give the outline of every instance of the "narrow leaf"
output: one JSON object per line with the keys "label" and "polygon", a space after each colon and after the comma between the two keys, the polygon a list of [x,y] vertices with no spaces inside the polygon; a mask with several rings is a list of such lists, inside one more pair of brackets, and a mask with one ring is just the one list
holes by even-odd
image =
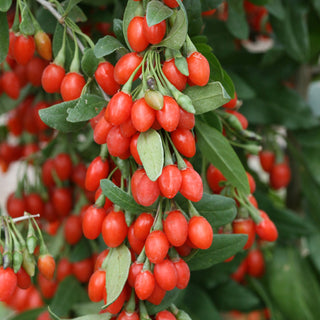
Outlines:
{"label": "narrow leaf", "polygon": [[81,68],[85,74],[89,77],[92,77],[94,74],[99,64],[99,61],[95,56],[94,52],[92,48],[88,48],[90,49],[86,49],[83,56],[82,55],[81,64]]}
{"label": "narrow leaf", "polygon": [[186,58],[182,56],[180,56],[175,58],[175,65],[180,72],[186,76],[189,76],[188,64]]}
{"label": "narrow leaf", "polygon": [[60,283],[56,293],[50,305],[50,309],[58,316],[67,316],[69,311],[72,307],[73,304],[77,302],[82,300],[87,295],[85,291],[81,286],[81,285],[76,278],[72,276],[69,276]]}
{"label": "narrow leaf", "polygon": [[247,39],[249,35],[249,29],[243,4],[243,0],[229,0],[228,3],[228,14],[227,27],[231,34],[237,38],[242,39]]}
{"label": "narrow leaf", "polygon": [[83,0],[70,0],[66,3],[68,3],[64,13],[65,16],[67,16],[74,6],[75,6]]}
{"label": "narrow leaf", "polygon": [[71,262],[77,262],[85,259],[90,257],[92,254],[90,245],[87,239],[83,237],[82,237],[80,241],[75,245],[69,256],[70,263]]}
{"label": "narrow leaf", "polygon": [[237,155],[233,149],[230,145],[227,139],[217,130],[198,120],[196,122],[196,129],[198,141],[198,145],[200,149],[203,154],[213,165],[219,169],[229,182],[241,192],[245,194],[249,194],[250,190],[248,180],[244,169],[242,164]]}
{"label": "narrow leaf", "polygon": [[[10,317],[10,319],[11,320],[26,320],[37,319],[37,318],[40,314],[46,310],[46,309],[42,307],[43,308],[38,308],[29,310],[21,313],[13,317]],[[9,319],[9,318],[5,318],[8,319]]]}
{"label": "narrow leaf", "polygon": [[77,104],[78,100],[69,101],[54,105],[50,107],[45,109],[41,109],[39,112],[40,117],[46,124],[55,129],[59,130],[63,132],[68,132],[77,131],[83,126],[84,122],[72,123],[67,121],[66,119],[68,115],[67,110],[74,108]]}
{"label": "narrow leaf", "polygon": [[153,0],[148,3],[146,11],[146,17],[148,26],[152,26],[155,25],[168,18],[173,14],[173,10],[168,7],[161,2],[157,0]]}
{"label": "narrow leaf", "polygon": [[160,175],[161,175],[164,161],[164,155],[161,137],[157,131],[153,129],[150,129],[146,132],[142,132],[139,136],[137,143],[137,149],[144,168],[149,179],[153,181],[156,181]]}
{"label": "narrow leaf", "polygon": [[[193,203],[193,204],[199,213],[206,218],[213,227],[220,227],[232,222],[236,216],[237,212],[234,200],[230,198],[219,195],[204,193],[202,199],[198,202]],[[188,211],[188,203],[186,199],[182,195],[178,194],[175,198],[178,204],[184,211]]]}
{"label": "narrow leaf", "polygon": [[101,58],[112,53],[117,50],[122,49],[126,50],[125,46],[118,40],[115,37],[108,35],[104,37],[99,39],[94,48],[94,53],[96,57],[97,58]]}
{"label": "narrow leaf", "polygon": [[0,3],[0,11],[3,12],[7,12],[11,6],[12,2],[12,0],[1,0]]}
{"label": "narrow leaf", "polygon": [[218,234],[214,236],[212,244],[210,248],[206,250],[199,250],[192,256],[190,260],[186,259],[191,270],[199,270],[206,269],[229,258],[241,250],[245,244],[248,236],[245,234]]}
{"label": "narrow leaf", "polygon": [[107,301],[105,307],[109,306],[112,303],[118,298],[124,287],[128,277],[131,260],[131,255],[129,249],[123,244],[116,248],[112,248],[108,256],[108,261],[106,267],[106,279]]}
{"label": "narrow leaf", "polygon": [[214,110],[226,103],[230,100],[230,96],[229,96],[220,82],[211,82],[203,87],[197,87],[195,86],[187,88],[184,92],[186,94],[191,98],[192,102],[197,114],[199,114]]}
{"label": "narrow leaf", "polygon": [[21,14],[21,22],[19,26],[20,32],[25,35],[33,35],[35,32],[35,30],[32,19],[30,15],[29,8],[26,6],[28,5],[23,5],[23,8]]}
{"label": "narrow leaf", "polygon": [[148,211],[151,211],[155,208],[151,207],[146,207],[139,205],[135,202],[134,198],[124,191],[116,186],[113,182],[107,179],[104,179],[100,181],[100,185],[102,189],[104,195],[109,198],[112,202],[120,207],[124,210],[126,210],[132,213],[140,213]]}
{"label": "narrow leaf", "polygon": [[187,33],[187,22],[185,14],[183,10],[179,10],[176,15],[176,18],[174,23],[169,33],[166,38],[159,43],[158,46],[162,46],[173,49],[178,50],[181,48],[185,41]]}
{"label": "narrow leaf", "polygon": [[[113,316],[112,314],[108,313],[104,313],[102,314],[90,314],[83,316],[70,319],[71,320],[110,320]],[[58,317],[48,306],[48,308],[50,315],[53,319],[54,320],[65,320]]]}
{"label": "narrow leaf", "polygon": [[121,43],[125,43],[125,40],[123,34],[123,21],[120,19],[114,19],[113,22],[113,30],[116,37]]}
{"label": "narrow leaf", "polygon": [[96,95],[88,94],[83,94],[77,101],[76,105],[73,107],[67,109],[68,116],[66,120],[69,122],[75,123],[89,120],[99,114],[99,113],[106,104],[106,102],[103,98]]}
{"label": "narrow leaf", "polygon": [[2,12],[0,12],[0,63],[2,63],[6,58],[8,52],[9,46],[9,31],[7,17],[6,13]]}

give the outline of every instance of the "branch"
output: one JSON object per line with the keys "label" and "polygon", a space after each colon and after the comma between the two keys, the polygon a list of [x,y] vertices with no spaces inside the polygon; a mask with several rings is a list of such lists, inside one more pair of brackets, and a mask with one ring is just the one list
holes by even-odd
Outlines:
{"label": "branch", "polygon": [[77,41],[79,49],[83,53],[85,48],[84,46],[78,37],[74,35],[73,34],[72,30],[67,26],[65,24],[64,19],[60,13],[53,7],[51,3],[50,3],[45,0],[35,0],[39,3],[45,8],[49,11],[50,11],[53,16],[57,19],[60,24],[67,27],[67,33],[73,38]]}

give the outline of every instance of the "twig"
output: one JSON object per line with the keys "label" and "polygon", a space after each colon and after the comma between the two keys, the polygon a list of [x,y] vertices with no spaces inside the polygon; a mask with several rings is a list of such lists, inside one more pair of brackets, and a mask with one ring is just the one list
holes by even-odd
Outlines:
{"label": "twig", "polygon": [[[53,16],[57,19],[59,23],[65,26],[64,17],[63,19],[62,15],[52,6],[53,5],[45,0],[35,0],[39,3],[45,8],[49,11],[50,11]],[[67,26],[67,33],[73,38],[77,41],[80,50],[83,54],[85,48],[84,46],[78,37],[74,35],[73,34],[72,30]]]}

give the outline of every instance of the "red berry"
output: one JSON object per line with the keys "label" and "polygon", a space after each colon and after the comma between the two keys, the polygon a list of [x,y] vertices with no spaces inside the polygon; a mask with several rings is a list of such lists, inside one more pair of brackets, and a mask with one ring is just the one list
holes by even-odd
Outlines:
{"label": "red berry", "polygon": [[197,52],[193,52],[190,56],[187,57],[187,61],[188,65],[189,73],[188,79],[194,84],[200,86],[204,86],[208,83],[210,75],[210,68],[209,64],[207,60],[201,53]]}
{"label": "red berry", "polygon": [[177,283],[177,272],[175,267],[171,260],[166,259],[161,262],[154,265],[154,276],[157,283],[163,290],[169,291],[175,288]]}
{"label": "red berry", "polygon": [[60,91],[60,87],[63,79],[65,75],[65,69],[61,66],[54,64],[56,63],[50,63],[44,70],[42,74],[41,83],[44,90],[49,93],[59,93]]}
{"label": "red berry", "polygon": [[165,310],[158,312],[156,316],[155,320],[176,320],[176,317],[170,312],[166,310]]}
{"label": "red berry", "polygon": [[154,217],[149,213],[141,213],[138,217],[134,223],[134,233],[135,237],[141,241],[147,240],[146,239],[150,232],[152,226],[154,222]]}
{"label": "red berry", "polygon": [[273,189],[278,190],[282,188],[287,187],[290,182],[291,176],[291,172],[290,168],[286,162],[282,163],[274,164],[271,170],[270,175],[270,184]]}
{"label": "red berry", "polygon": [[235,91],[234,95],[234,99],[233,97],[230,101],[223,105],[224,108],[228,109],[232,109],[236,107],[237,102],[238,98],[237,99],[237,94]]}
{"label": "red berry", "polygon": [[267,150],[262,150],[259,154],[259,158],[261,166],[263,169],[265,171],[269,173],[270,173],[274,165],[275,161],[275,156],[274,152]]}
{"label": "red berry", "polygon": [[13,294],[17,286],[17,277],[16,275],[10,267],[5,269],[2,268],[4,267],[0,267],[0,301],[8,301],[9,299]]}
{"label": "red berry", "polygon": [[57,280],[60,282],[68,276],[72,274],[72,264],[67,258],[63,258],[61,259],[60,259],[57,265]]}
{"label": "red berry", "polygon": [[153,274],[148,270],[144,271],[141,271],[136,277],[134,286],[136,294],[140,300],[146,300],[152,293],[154,289],[155,285],[155,279]]}
{"label": "red berry", "polygon": [[53,279],[53,277],[55,269],[55,262],[54,258],[50,255],[48,254],[44,254],[46,255],[42,255],[38,258],[38,262],[37,264],[39,271],[45,278],[49,280]]}
{"label": "red berry", "polygon": [[180,91],[182,91],[185,89],[187,82],[187,76],[183,75],[178,69],[175,65],[175,59],[171,59],[164,62],[162,68],[163,73],[170,82],[172,84]]}
{"label": "red berry", "polygon": [[176,165],[168,165],[163,168],[163,169],[161,174],[158,180],[158,184],[162,195],[167,198],[171,199],[174,198],[181,188],[182,180],[181,172],[180,171]]}
{"label": "red berry", "polygon": [[146,39],[143,26],[144,22],[144,18],[139,16],[135,16],[130,22],[128,26],[127,33],[128,42],[129,42],[131,48],[135,51],[140,52],[146,49],[149,44],[148,40]]}
{"label": "red berry", "polygon": [[74,276],[78,279],[79,282],[84,283],[88,282],[92,273],[93,273],[93,260],[90,258],[89,258],[79,261],[73,263],[72,268]]}
{"label": "red berry", "polygon": [[[114,79],[120,84],[125,84],[128,80],[131,75],[139,65],[142,61],[144,59],[135,52],[131,52],[121,57],[115,66],[114,71]],[[141,73],[142,70],[141,67],[134,78],[134,80],[138,79]]]}
{"label": "red berry", "polygon": [[63,187],[61,188],[57,188],[53,190],[52,195],[52,202],[55,210],[58,215],[62,217],[66,217],[71,211],[73,205],[73,201],[72,192],[69,188]]}
{"label": "red berry", "polygon": [[187,129],[181,129],[177,128],[175,131],[171,132],[171,137],[172,141],[179,152],[181,154],[184,156],[189,158],[194,156],[196,152],[196,145],[195,138],[191,131]]}
{"label": "red berry", "polygon": [[86,189],[90,191],[94,191],[98,188],[100,184],[100,180],[106,178],[109,172],[109,164],[107,160],[103,160],[100,155],[92,161],[87,170],[85,181],[85,185]]}
{"label": "red berry", "polygon": [[84,78],[81,74],[74,72],[69,72],[69,73],[65,75],[61,83],[60,90],[63,100],[66,101],[74,100],[79,98],[81,94],[82,90],[86,83],[85,79]]}
{"label": "red berry", "polygon": [[122,244],[126,237],[128,232],[128,226],[127,226],[124,213],[121,211],[112,211],[108,213],[108,214],[105,218],[102,225],[102,234],[104,241],[105,242],[107,246],[112,248],[117,247]]}
{"label": "red berry", "polygon": [[91,205],[85,212],[85,213],[82,220],[82,227],[83,233],[85,237],[92,240],[97,238],[100,234],[102,229],[102,224],[106,216],[106,210],[103,208],[99,208],[94,205]]}
{"label": "red berry", "polygon": [[36,87],[40,87],[41,86],[41,82],[42,76],[44,70],[48,64],[48,62],[38,57],[33,57],[28,63],[26,67],[27,69],[27,74],[28,80],[32,85]]}
{"label": "red berry", "polygon": [[137,275],[142,271],[143,267],[143,263],[140,263],[136,261],[130,266],[128,278],[128,282],[131,287],[134,287],[135,282],[136,278]]}
{"label": "red berry", "polygon": [[8,71],[4,72],[1,78],[1,85],[3,90],[10,98],[14,99],[18,99],[18,98],[20,94],[20,84],[19,79],[15,73],[11,71]]}
{"label": "red berry", "polygon": [[64,181],[69,179],[72,173],[72,166],[73,166],[71,158],[68,153],[61,153],[57,155],[54,160],[54,169],[56,173],[60,180]]}
{"label": "red berry", "polygon": [[198,248],[203,249],[207,249],[211,246],[213,239],[213,231],[211,226],[207,220],[204,217],[200,216],[195,216],[190,219],[188,227],[188,236],[193,245],[194,245]]}
{"label": "red berry", "polygon": [[247,242],[246,243],[244,247],[245,250],[249,249],[252,246],[255,239],[255,227],[254,223],[252,219],[237,219],[232,222],[233,229],[233,233],[238,234],[247,234],[248,236]]}
{"label": "red berry", "polygon": [[[179,6],[178,2],[175,0],[164,0],[164,3],[171,8],[175,8]],[[157,318],[156,320],[158,320]]]}
{"label": "red berry", "polygon": [[201,200],[203,193],[203,185],[201,177],[194,169],[188,167],[188,168],[181,170],[182,182],[180,189],[180,193],[186,198],[194,202],[197,202]]}
{"label": "red berry", "polygon": [[207,177],[207,181],[211,190],[215,193],[220,193],[224,187],[220,184],[221,182],[226,181],[226,179],[223,175],[220,170],[219,170],[211,164],[210,164],[207,170],[206,177]]}
{"label": "red berry", "polygon": [[178,261],[175,261],[173,262],[177,272],[177,283],[176,287],[179,289],[185,289],[187,286],[189,282],[190,278],[190,270],[188,265],[184,260],[180,258]]}
{"label": "red berry", "polygon": [[275,241],[278,237],[278,232],[276,227],[272,221],[270,219],[266,212],[259,210],[262,221],[255,226],[255,231],[259,236],[262,240],[270,241],[271,242]]}
{"label": "red berry", "polygon": [[88,293],[89,299],[93,302],[98,302],[102,300],[103,298],[104,292],[106,289],[105,285],[106,281],[106,272],[103,270],[97,270],[91,275],[88,286]]}
{"label": "red berry", "polygon": [[114,69],[113,65],[109,62],[105,61],[100,63],[96,71],[95,72],[95,78],[101,88],[102,88],[105,93],[111,96],[115,94],[120,88],[120,85],[115,81],[114,76]]}
{"label": "red berry", "polygon": [[165,258],[168,252],[169,248],[169,243],[165,233],[159,230],[158,230],[151,232],[148,236],[145,243],[145,252],[147,256],[151,263],[158,263],[162,262]]}
{"label": "red berry", "polygon": [[8,213],[12,218],[16,218],[24,215],[24,211],[26,210],[26,202],[24,198],[25,197],[16,197],[15,193],[11,193],[8,198],[6,204],[6,208]]}
{"label": "red berry", "polygon": [[147,23],[146,15],[143,20],[143,34],[147,41],[152,44],[156,44],[160,43],[164,36],[166,32],[166,24],[165,20],[164,20],[157,24],[150,27]]}
{"label": "red berry", "polygon": [[184,215],[179,210],[175,210],[173,211],[172,211],[167,214],[163,224],[164,231],[167,237],[170,244],[174,246],[181,246],[184,244],[187,239],[188,235],[188,222]]}
{"label": "red berry", "polygon": [[82,236],[82,224],[80,216],[72,215],[68,217],[67,218],[64,225],[64,235],[66,240],[70,245],[74,245],[79,242]]}
{"label": "red berry", "polygon": [[159,123],[163,129],[169,132],[170,132],[174,131],[177,127],[179,123],[180,115],[180,108],[176,101],[172,98],[168,96],[164,96],[164,104],[162,109],[156,111],[156,118]]}
{"label": "red berry", "polygon": [[33,38],[34,37],[21,35],[17,36],[15,40],[13,45],[14,57],[18,64],[25,65],[29,62],[31,58],[32,58],[35,51],[35,42]]}
{"label": "red berry", "polygon": [[136,100],[133,105],[131,111],[131,117],[132,123],[135,129],[140,132],[144,132],[151,128],[155,120],[156,116],[156,111],[149,106],[146,102],[144,98],[143,98]]}
{"label": "red berry", "polygon": [[120,157],[121,159],[125,159],[129,157],[130,155],[130,151],[129,151],[131,139],[126,137],[121,134],[121,131],[120,126],[115,126],[110,129],[110,130],[108,134],[106,143],[107,143],[109,154],[115,157]]}
{"label": "red berry", "polygon": [[258,249],[254,249],[249,251],[247,258],[246,256],[247,264],[247,272],[250,276],[259,278],[263,276],[265,269],[265,265],[264,258],[262,252]]}

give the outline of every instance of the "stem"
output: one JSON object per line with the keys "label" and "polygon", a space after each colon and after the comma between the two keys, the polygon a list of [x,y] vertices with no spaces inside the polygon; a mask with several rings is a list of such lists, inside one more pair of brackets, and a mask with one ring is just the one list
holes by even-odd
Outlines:
{"label": "stem", "polygon": [[[66,26],[64,19],[60,13],[53,7],[51,3],[45,0],[35,0],[39,3],[51,13],[58,21],[61,24],[67,28],[67,33],[72,37],[74,36],[72,31],[68,26]],[[83,54],[85,48],[84,46],[78,37],[73,38],[76,40],[80,50]]]}

